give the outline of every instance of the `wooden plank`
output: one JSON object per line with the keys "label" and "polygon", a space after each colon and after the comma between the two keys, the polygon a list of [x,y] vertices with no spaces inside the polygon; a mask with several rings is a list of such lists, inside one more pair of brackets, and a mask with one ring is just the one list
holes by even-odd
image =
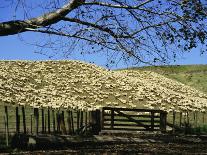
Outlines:
{"label": "wooden plank", "polygon": [[[114,129],[108,128],[103,128],[103,130],[118,130],[131,131],[146,131],[146,129],[140,128],[142,129],[136,128],[112,128]],[[159,129],[154,129],[154,131],[159,131]],[[150,128],[149,127],[149,129],[150,129]],[[147,131],[148,131],[148,130],[147,129]]]}
{"label": "wooden plank", "polygon": [[175,133],[175,122],[176,114],[175,110],[173,110],[173,133]]}
{"label": "wooden plank", "polygon": [[33,132],[33,116],[34,115],[30,114],[30,129],[31,135]]}
{"label": "wooden plank", "polygon": [[[140,118],[151,118],[151,115],[139,115],[129,114],[125,114],[131,117]],[[106,118],[110,117],[111,115],[112,114],[104,113],[104,115]],[[114,112],[114,117],[118,116],[122,116],[122,115],[115,113]],[[160,116],[154,115],[154,118],[160,118]],[[107,117],[107,116],[108,116],[109,117]]]}
{"label": "wooden plank", "polygon": [[[123,126],[137,127],[141,127],[145,128],[141,125],[137,124],[128,124],[118,123],[113,125],[115,126],[114,127],[118,126],[122,126],[125,127]],[[104,123],[104,126],[110,126],[110,124]],[[154,127],[160,127],[160,125],[154,125]],[[145,126],[148,126],[150,129],[151,125],[151,124],[147,125]]]}
{"label": "wooden plank", "polygon": [[71,116],[70,112],[72,111],[68,110],[70,111],[67,111],[68,116],[67,117],[68,130],[68,134],[71,134],[72,133],[71,120]]}
{"label": "wooden plank", "polygon": [[121,111],[130,111],[143,112],[152,112],[157,113],[164,112],[162,110],[158,110],[148,109],[140,109],[126,108],[119,108],[107,107],[103,107],[103,110],[111,110],[118,111],[116,110]]}
{"label": "wooden plank", "polygon": [[[150,122],[151,124],[151,119],[146,120],[138,119],[134,119],[133,121],[128,119],[120,119],[114,118],[114,123],[119,122],[124,122],[135,123],[134,120],[136,120],[141,122],[146,123]],[[104,122],[111,122],[111,119],[104,119]],[[160,120],[154,120],[154,123],[160,123]]]}

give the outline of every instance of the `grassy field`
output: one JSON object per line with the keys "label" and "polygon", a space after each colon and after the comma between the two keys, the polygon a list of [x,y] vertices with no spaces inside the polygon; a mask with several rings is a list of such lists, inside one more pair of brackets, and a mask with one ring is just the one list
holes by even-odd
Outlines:
{"label": "grassy field", "polygon": [[174,66],[154,66],[135,68],[130,68],[128,69],[137,70],[142,70],[153,71],[165,76],[172,79],[176,80],[185,84],[193,87],[203,92],[207,93],[207,65],[178,65]]}

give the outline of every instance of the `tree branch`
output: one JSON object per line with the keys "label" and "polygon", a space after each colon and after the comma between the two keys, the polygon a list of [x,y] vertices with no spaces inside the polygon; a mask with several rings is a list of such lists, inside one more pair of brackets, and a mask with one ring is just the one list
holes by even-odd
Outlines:
{"label": "tree branch", "polygon": [[30,19],[28,20],[14,20],[0,23],[0,36],[4,36],[11,35],[27,31],[28,28],[35,29],[51,25],[60,21],[62,17],[66,16],[67,14],[79,6],[85,1],[83,0],[72,0],[69,2],[61,8],[49,13],[47,13],[39,17]]}
{"label": "tree branch", "polygon": [[80,20],[80,19],[73,18],[63,17],[62,20],[66,21],[73,22],[88,26],[98,29],[101,31],[105,32],[109,34],[113,37],[116,38],[128,38],[129,36],[120,35],[115,33],[110,29],[101,25],[100,25],[93,23],[88,22]]}
{"label": "tree branch", "polygon": [[112,4],[108,3],[100,2],[86,2],[82,5],[93,5],[104,6],[108,7],[117,8],[122,9],[120,8],[129,9],[137,9],[141,7],[142,6],[143,6],[148,3],[154,1],[152,0],[147,0],[145,1],[140,4],[136,6],[121,5]]}

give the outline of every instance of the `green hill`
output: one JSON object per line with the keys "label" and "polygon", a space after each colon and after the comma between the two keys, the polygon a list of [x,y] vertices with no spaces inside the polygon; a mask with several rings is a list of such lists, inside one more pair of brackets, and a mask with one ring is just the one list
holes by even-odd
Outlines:
{"label": "green hill", "polygon": [[153,71],[163,75],[167,77],[178,81],[183,83],[184,84],[191,86],[197,89],[206,93],[207,93],[207,65],[178,65],[176,66],[151,66],[136,68],[129,68],[129,70],[142,70]]}

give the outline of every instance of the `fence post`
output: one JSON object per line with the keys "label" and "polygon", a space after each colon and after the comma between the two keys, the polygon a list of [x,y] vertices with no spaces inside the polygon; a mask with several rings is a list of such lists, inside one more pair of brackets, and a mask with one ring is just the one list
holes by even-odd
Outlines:
{"label": "fence post", "polygon": [[9,125],[8,120],[8,108],[9,107],[5,106],[5,124],[6,134],[6,138],[5,136],[6,140],[6,146],[9,146],[9,132],[8,123]]}
{"label": "fence post", "polygon": [[20,118],[19,114],[18,105],[16,108],[16,133],[19,134],[20,130],[20,119],[18,118]]}
{"label": "fence post", "polygon": [[92,132],[94,135],[98,135],[101,130],[101,115],[100,117],[101,113],[99,109],[95,110],[97,111],[92,111],[91,114],[92,119],[91,117],[92,125]]}
{"label": "fence post", "polygon": [[166,132],[166,128],[167,118],[167,112],[163,111],[161,111],[160,114],[160,128],[161,132]]}
{"label": "fence post", "polygon": [[31,135],[33,131],[33,119],[32,121],[33,117],[32,118],[33,115],[31,113],[30,117],[31,121],[30,123],[31,131]]}
{"label": "fence post", "polygon": [[50,108],[48,106],[48,133],[50,133]]}
{"label": "fence post", "polygon": [[44,133],[44,128],[45,130],[44,125],[44,109],[43,108],[41,109],[42,115],[42,133]]}
{"label": "fence post", "polygon": [[55,112],[53,108],[52,112],[52,116],[53,124],[53,133],[55,133],[56,126],[55,128],[56,125],[55,122]]}
{"label": "fence post", "polygon": [[154,112],[152,110],[151,115],[151,130],[154,130]]}
{"label": "fence post", "polygon": [[26,134],[26,121],[25,112],[25,108],[26,107],[22,106],[22,114],[23,122],[23,126],[24,134]]}
{"label": "fence post", "polygon": [[68,116],[67,117],[68,130],[68,134],[71,134],[72,133],[71,126],[71,122],[70,111],[71,110],[67,111]]}
{"label": "fence post", "polygon": [[36,135],[38,135],[39,123],[39,112],[38,108],[34,108],[34,115],[36,127],[35,125],[35,131]]}
{"label": "fence post", "polygon": [[173,133],[175,133],[175,120],[176,114],[175,110],[173,110]]}
{"label": "fence post", "polygon": [[101,123],[102,121],[101,128],[104,129],[104,125],[105,117],[105,110],[106,109],[102,108],[102,116]]}
{"label": "fence post", "polygon": [[114,127],[114,109],[111,109],[111,129],[115,128]]}
{"label": "fence post", "polygon": [[180,125],[179,123],[181,129],[182,125],[182,112],[180,112]]}

